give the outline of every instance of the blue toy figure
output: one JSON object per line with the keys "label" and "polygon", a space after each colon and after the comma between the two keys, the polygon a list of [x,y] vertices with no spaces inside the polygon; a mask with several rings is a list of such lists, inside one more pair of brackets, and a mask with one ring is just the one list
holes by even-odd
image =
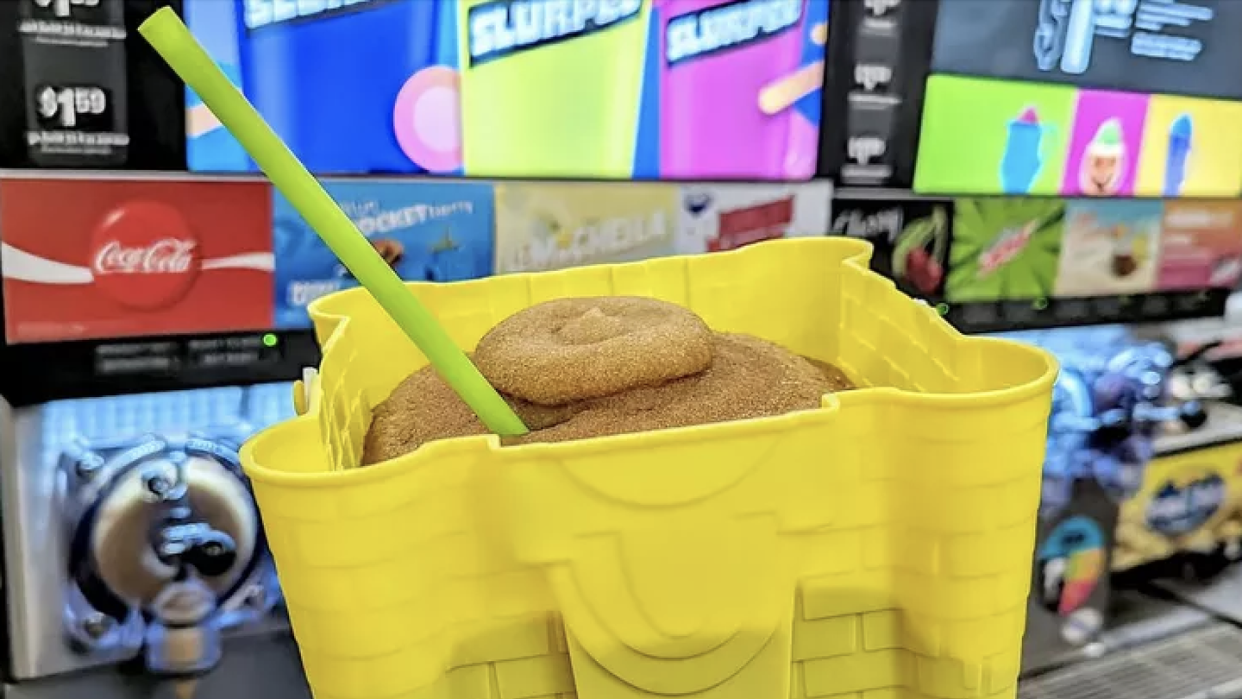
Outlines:
{"label": "blue toy figure", "polygon": [[1173,407],[1164,406],[1167,377],[1174,358],[1161,343],[1134,343],[1117,337],[1117,341],[1080,347],[1076,352],[1062,352],[1062,369],[1055,386],[1049,429],[1044,478],[1044,507],[1055,510],[1066,504],[1075,479],[1095,479],[1117,501],[1133,495],[1141,485],[1145,467],[1154,456],[1154,442],[1159,424],[1179,419],[1192,429],[1202,425],[1207,415],[1195,400]]}

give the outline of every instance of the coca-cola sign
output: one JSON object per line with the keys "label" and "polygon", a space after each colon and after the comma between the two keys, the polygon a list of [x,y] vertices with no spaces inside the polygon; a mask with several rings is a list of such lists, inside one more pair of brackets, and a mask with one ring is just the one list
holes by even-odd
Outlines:
{"label": "coca-cola sign", "polygon": [[195,261],[194,253],[197,247],[196,241],[166,238],[154,242],[146,246],[127,246],[116,240],[109,241],[100,248],[93,261],[92,270],[96,276],[111,274],[181,274],[190,272]]}
{"label": "coca-cola sign", "polygon": [[115,301],[129,308],[142,309],[164,308],[181,300],[191,287],[199,271],[198,242],[181,211],[163,202],[138,200],[124,202],[114,207],[101,217],[92,234],[91,270],[98,287]]}
{"label": "coca-cola sign", "polygon": [[9,343],[265,329],[272,325],[272,230],[270,189],[262,181],[159,181],[119,179],[95,180],[46,176],[19,178],[0,177],[0,225],[6,338]]}

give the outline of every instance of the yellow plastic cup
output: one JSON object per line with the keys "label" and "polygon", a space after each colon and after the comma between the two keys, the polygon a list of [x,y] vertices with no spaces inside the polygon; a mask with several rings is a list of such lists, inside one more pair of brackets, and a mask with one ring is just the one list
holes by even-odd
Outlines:
{"label": "yellow plastic cup", "polygon": [[1015,699],[1055,362],[1040,349],[1010,341],[962,336],[927,305],[915,302],[869,268],[869,244],[840,236],[764,242],[729,252],[411,287],[467,351],[501,318],[551,298],[602,295],[648,295],[690,308],[716,329],[750,333],[842,368],[861,388],[824,397],[821,408],[759,419],[558,443],[502,447],[496,435],[441,440],[393,460],[357,469],[372,408],[426,361],[385,317],[374,299],[358,288],[321,297],[309,309],[325,351],[305,414],[257,434],[240,451],[264,521],[308,679],[317,699],[566,699],[811,699]]}
{"label": "yellow plastic cup", "polygon": [[[605,26],[536,43],[508,47],[519,34],[504,5],[493,0],[463,0],[459,7],[460,80],[464,170],[467,175],[490,177],[595,177],[628,179],[632,175],[651,3],[641,0],[594,4],[596,8],[612,8],[614,14],[596,18]],[[569,17],[562,30],[583,18]]]}

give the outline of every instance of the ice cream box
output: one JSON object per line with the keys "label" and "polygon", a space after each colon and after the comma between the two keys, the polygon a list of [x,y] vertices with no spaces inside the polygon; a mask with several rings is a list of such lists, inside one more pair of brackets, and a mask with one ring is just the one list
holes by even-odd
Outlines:
{"label": "ice cream box", "polygon": [[827,235],[830,224],[832,186],[829,181],[796,184],[684,184],[680,193],[680,209],[675,239],[676,253],[692,254],[733,249],[757,242],[788,237]]}
{"label": "ice cream box", "polygon": [[495,266],[497,273],[548,271],[586,265],[638,261],[672,254],[678,218],[677,203],[679,186],[671,183],[527,182],[511,182],[496,185],[496,231]]}
{"label": "ice cream box", "polygon": [[[404,281],[460,281],[492,274],[493,246],[493,188],[489,183],[442,182],[419,180],[327,179],[322,185]],[[357,283],[318,236],[282,195],[274,191],[275,315],[277,327],[310,327],[306,306],[321,295],[342,289],[356,287]]]}

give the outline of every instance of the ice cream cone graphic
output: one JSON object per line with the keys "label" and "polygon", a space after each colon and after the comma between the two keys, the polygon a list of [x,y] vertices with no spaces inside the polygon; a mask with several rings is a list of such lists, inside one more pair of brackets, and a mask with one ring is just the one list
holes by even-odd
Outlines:
{"label": "ice cream cone graphic", "polygon": [[1116,194],[1120,187],[1125,169],[1127,156],[1121,123],[1117,118],[1111,118],[1101,123],[1083,154],[1080,165],[1079,186],[1082,193],[1091,196],[1110,196]]}
{"label": "ice cream cone graphic", "polygon": [[1170,126],[1168,138],[1168,145],[1163,190],[1164,196],[1180,196],[1188,170],[1188,161],[1193,149],[1193,135],[1194,131],[1192,117],[1188,114],[1180,114]]}
{"label": "ice cream cone graphic", "polygon": [[1000,165],[999,174],[1002,191],[1007,194],[1024,194],[1029,192],[1040,174],[1043,163],[1042,152],[1052,130],[1050,126],[1041,122],[1039,113],[1035,106],[1027,105],[1018,116],[1008,122],[1005,148]]}

